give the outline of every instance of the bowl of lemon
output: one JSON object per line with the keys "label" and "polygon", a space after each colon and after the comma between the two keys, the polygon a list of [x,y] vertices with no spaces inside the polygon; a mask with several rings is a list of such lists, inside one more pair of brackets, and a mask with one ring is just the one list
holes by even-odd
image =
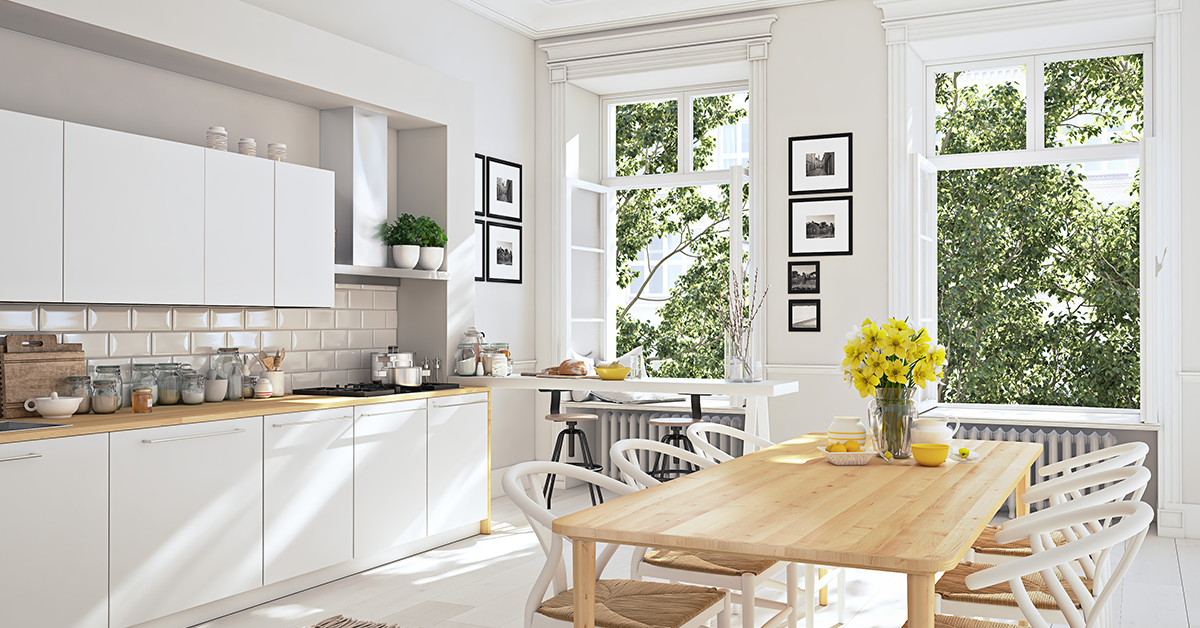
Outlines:
{"label": "bowl of lemon", "polygon": [[632,369],[623,365],[618,362],[614,362],[610,364],[596,365],[594,368],[600,379],[605,380],[619,381],[625,379]]}
{"label": "bowl of lemon", "polygon": [[857,440],[847,440],[845,441],[832,441],[826,447],[818,448],[824,455],[827,462],[838,466],[860,466],[865,465],[875,456],[874,452],[863,450]]}

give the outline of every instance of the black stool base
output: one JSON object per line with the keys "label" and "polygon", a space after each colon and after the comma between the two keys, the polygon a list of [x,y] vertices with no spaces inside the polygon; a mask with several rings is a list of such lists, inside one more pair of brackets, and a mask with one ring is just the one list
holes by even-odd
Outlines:
{"label": "black stool base", "polygon": [[[598,472],[604,468],[600,465],[595,464],[592,458],[585,433],[577,427],[577,422],[566,421],[567,428],[558,435],[552,458],[552,462],[561,462],[562,447],[565,439],[568,445],[568,456],[573,457],[575,453],[575,440],[578,436],[583,462],[567,462],[567,464]],[[551,508],[553,492],[556,474],[549,474],[544,484],[542,493],[546,500],[546,508]],[[600,487],[588,482],[589,495],[593,506],[597,505],[597,502],[604,503]]]}
{"label": "black stool base", "polygon": [[[656,451],[655,461],[648,474],[653,478],[664,481],[671,479],[675,476],[689,474],[699,469],[691,463],[680,461],[682,466],[678,468],[666,468],[670,461],[679,459]],[[661,439],[663,443],[675,446],[690,452],[696,453],[689,439],[682,432],[682,427],[670,426],[670,432]]]}

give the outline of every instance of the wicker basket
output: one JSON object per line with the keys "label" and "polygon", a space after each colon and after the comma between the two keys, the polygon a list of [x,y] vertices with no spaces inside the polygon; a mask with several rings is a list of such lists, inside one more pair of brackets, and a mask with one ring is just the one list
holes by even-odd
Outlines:
{"label": "wicker basket", "polygon": [[862,466],[867,464],[876,455],[873,451],[855,452],[830,452],[825,450],[825,448],[818,448],[824,455],[826,460],[830,463],[839,466]]}

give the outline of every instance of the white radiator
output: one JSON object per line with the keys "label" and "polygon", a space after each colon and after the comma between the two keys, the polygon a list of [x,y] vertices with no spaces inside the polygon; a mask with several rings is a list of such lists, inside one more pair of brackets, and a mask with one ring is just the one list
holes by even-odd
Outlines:
{"label": "white radiator", "polygon": [[[610,457],[610,448],[616,441],[633,438],[660,440],[670,432],[670,428],[649,425],[649,419],[660,417],[691,417],[690,413],[676,412],[661,412],[630,410],[596,410],[600,418],[598,426],[598,443],[594,452],[598,464],[602,465],[604,474],[620,480],[619,470],[612,463]],[[710,442],[720,449],[734,456],[739,456],[742,452],[742,441],[722,434],[709,434]],[[731,426],[740,429],[744,429],[744,417],[740,415],[707,414],[702,412],[702,420]],[[638,455],[643,470],[649,471],[654,461],[653,452],[640,451]]]}
{"label": "white radiator", "polygon": [[[1042,480],[1039,470],[1044,466],[1118,444],[1117,438],[1110,433],[1100,434],[1096,432],[1087,433],[1080,431],[1037,431],[980,427],[960,427],[955,436],[958,439],[1038,443],[1043,445],[1043,455],[1034,463],[1031,481],[1034,485]],[[1015,513],[1015,495],[1010,495],[1006,503],[1006,507],[1011,518]],[[1032,510],[1037,510],[1038,504],[1030,506]]]}

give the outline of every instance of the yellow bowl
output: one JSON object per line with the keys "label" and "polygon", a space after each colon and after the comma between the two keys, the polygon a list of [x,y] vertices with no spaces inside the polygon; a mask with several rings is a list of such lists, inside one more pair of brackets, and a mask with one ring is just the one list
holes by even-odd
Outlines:
{"label": "yellow bowl", "polygon": [[911,449],[913,456],[920,465],[930,467],[934,467],[939,465],[946,461],[949,451],[949,445],[945,444],[912,444]]}
{"label": "yellow bowl", "polygon": [[624,380],[631,370],[631,367],[610,367],[596,366],[595,371],[602,380],[615,380],[617,381]]}

